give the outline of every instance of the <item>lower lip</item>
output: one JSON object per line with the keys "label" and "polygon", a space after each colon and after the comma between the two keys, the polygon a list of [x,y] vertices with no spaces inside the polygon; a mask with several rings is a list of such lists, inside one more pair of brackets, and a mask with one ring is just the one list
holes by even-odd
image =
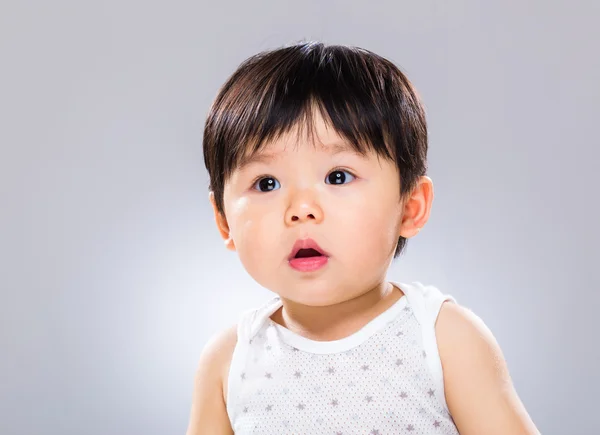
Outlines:
{"label": "lower lip", "polygon": [[326,265],[328,261],[328,257],[324,256],[320,256],[301,258],[295,258],[288,261],[291,267],[299,271],[306,272],[316,271],[316,270],[320,269]]}

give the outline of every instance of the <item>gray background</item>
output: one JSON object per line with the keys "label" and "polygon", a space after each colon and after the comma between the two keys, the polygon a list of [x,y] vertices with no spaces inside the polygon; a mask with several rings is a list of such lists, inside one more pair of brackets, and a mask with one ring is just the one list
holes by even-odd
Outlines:
{"label": "gray background", "polygon": [[123,0],[99,2],[2,1],[0,8],[0,377],[0,434],[173,434],[186,432],[194,372],[201,349],[211,334],[233,323],[241,311],[272,297],[247,276],[235,255],[225,250],[214,227],[201,151],[202,124],[210,103],[223,81],[244,58],[258,51],[306,38],[362,46],[393,59],[416,85],[427,107],[430,130],[430,173],[437,192],[430,222],[390,270],[390,278],[434,284],[482,316],[502,346],[518,392],[539,428],[545,434],[600,434],[598,415],[598,328],[599,286],[598,125],[600,103],[599,2],[561,1],[342,1],[166,2]]}

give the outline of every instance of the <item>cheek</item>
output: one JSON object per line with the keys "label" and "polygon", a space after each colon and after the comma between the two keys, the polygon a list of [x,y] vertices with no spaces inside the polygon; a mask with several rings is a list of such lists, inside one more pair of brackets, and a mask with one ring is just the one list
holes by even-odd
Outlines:
{"label": "cheek", "polygon": [[231,201],[226,208],[226,214],[231,235],[235,243],[237,252],[244,249],[244,247],[252,240],[246,240],[252,237],[254,228],[259,221],[258,216],[254,213],[249,200],[246,198],[240,198],[235,201]]}
{"label": "cheek", "polygon": [[350,252],[354,255],[359,252],[365,254],[357,256],[361,262],[378,262],[388,256],[390,250],[394,250],[398,237],[398,227],[400,220],[401,207],[394,195],[363,195],[361,201],[357,201],[350,204],[346,203],[344,208],[340,208],[334,213],[338,215],[333,220],[337,222],[336,230],[347,236],[343,238],[345,246],[344,252]]}
{"label": "cheek", "polygon": [[232,222],[230,226],[237,253],[242,263],[249,273],[256,278],[260,274],[265,264],[273,264],[277,257],[282,252],[281,243],[281,229],[277,222],[281,220],[276,212],[265,213],[263,208],[253,207],[251,203],[247,202],[243,207],[239,208],[237,213],[232,216]]}

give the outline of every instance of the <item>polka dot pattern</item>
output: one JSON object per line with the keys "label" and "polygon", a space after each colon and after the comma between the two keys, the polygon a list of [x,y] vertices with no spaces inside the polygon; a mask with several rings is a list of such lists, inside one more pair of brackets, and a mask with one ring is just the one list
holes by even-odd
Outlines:
{"label": "polka dot pattern", "polygon": [[228,397],[228,408],[235,434],[380,434],[409,434],[414,435],[459,434],[451,418],[439,398],[439,383],[432,377],[427,360],[420,324],[409,303],[403,310],[363,342],[345,351],[332,353],[313,353],[299,349],[286,341],[276,326],[268,318],[248,342],[241,363],[236,365],[237,373],[230,373],[230,379],[236,379],[233,397]]}

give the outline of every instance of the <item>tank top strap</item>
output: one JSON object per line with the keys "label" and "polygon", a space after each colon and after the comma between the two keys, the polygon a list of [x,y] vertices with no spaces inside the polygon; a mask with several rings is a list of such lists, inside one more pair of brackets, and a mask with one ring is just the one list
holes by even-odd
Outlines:
{"label": "tank top strap", "polygon": [[243,340],[248,341],[252,339],[264,325],[272,314],[282,305],[281,301],[279,297],[275,297],[258,308],[253,309],[243,312],[238,321],[237,331],[238,337],[238,341]]}
{"label": "tank top strap", "polygon": [[409,283],[391,282],[403,291],[407,298],[409,305],[413,311],[414,315],[421,327],[423,343],[423,348],[429,369],[437,385],[436,396],[449,415],[449,410],[445,398],[443,372],[437,342],[435,327],[438,316],[444,302],[449,301],[456,303],[456,299],[451,295],[442,293],[438,288],[430,285],[425,286],[421,282],[416,281]]}
{"label": "tank top strap", "polygon": [[269,317],[281,306],[281,300],[277,297],[272,299],[258,308],[244,311],[239,318],[237,326],[237,342],[233,352],[228,375],[226,407],[231,423],[234,423],[236,405],[240,389],[240,384],[244,375],[244,368],[252,340],[264,325]]}

